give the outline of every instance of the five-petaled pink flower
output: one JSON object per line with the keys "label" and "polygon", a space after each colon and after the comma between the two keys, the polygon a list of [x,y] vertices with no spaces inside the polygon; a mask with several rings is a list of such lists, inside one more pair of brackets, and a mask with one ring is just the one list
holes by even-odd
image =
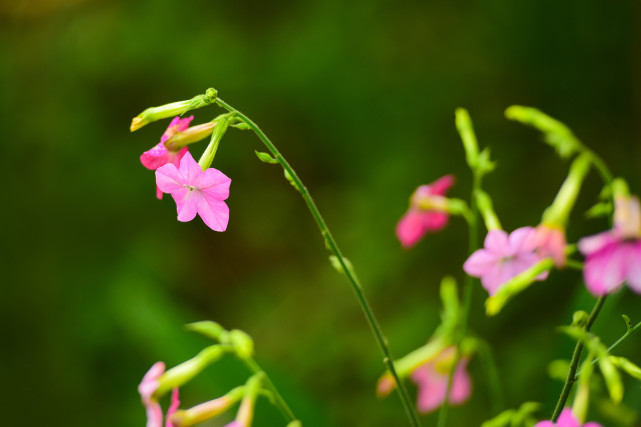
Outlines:
{"label": "five-petaled pink flower", "polygon": [[[162,362],[156,362],[144,376],[138,387],[139,394],[141,395],[142,402],[146,409],[147,419],[146,427],[163,427],[163,416],[161,406],[153,396],[158,387],[158,380],[165,371],[165,364]],[[167,414],[167,418],[166,427],[173,427],[169,420],[170,416],[178,409],[179,404],[178,393],[178,389],[172,390],[171,404]]]}
{"label": "five-petaled pink flower", "polygon": [[216,231],[225,231],[229,220],[229,209],[224,200],[228,199],[231,179],[216,169],[210,168],[203,171],[200,165],[195,161],[190,153],[186,153],[180,162],[179,169],[172,163],[167,164],[156,170],[156,182],[158,187],[162,192],[171,194],[177,205],[178,220],[182,222],[191,221],[198,213],[207,226]]}
{"label": "five-petaled pink flower", "polygon": [[[432,411],[442,405],[445,401],[449,378],[449,374],[455,355],[455,349],[451,347],[444,350],[434,358],[416,368],[412,373],[411,378],[418,386],[418,401],[417,405],[418,409],[421,413],[427,413]],[[471,380],[466,370],[469,359],[465,358],[461,358],[455,370],[448,400],[449,404],[456,405],[464,403],[469,397],[471,393]]]}
{"label": "five-petaled pink flower", "polygon": [[434,210],[425,210],[420,207],[427,200],[437,197],[443,197],[447,191],[454,183],[454,177],[451,175],[445,175],[429,185],[420,185],[411,196],[409,209],[399,222],[396,228],[396,234],[401,243],[404,247],[408,248],[414,245],[429,231],[438,231],[447,224],[449,216],[446,212]]}
{"label": "five-petaled pink flower", "polygon": [[[142,154],[140,158],[141,162],[147,169],[156,170],[165,164],[172,163],[177,166],[184,155],[188,152],[188,148],[184,147],[176,151],[167,150],[164,143],[176,133],[186,130],[193,119],[193,116],[185,118],[175,117],[171,122],[166,130],[162,135],[160,143]],[[158,199],[162,199],[163,193],[157,186],[156,194]]]}
{"label": "five-petaled pink flower", "polygon": [[600,424],[592,422],[585,424],[581,424],[576,418],[573,414],[571,408],[565,408],[560,415],[556,423],[549,421],[542,421],[536,424],[535,427],[602,427]]}
{"label": "five-petaled pink flower", "polygon": [[[484,248],[475,251],[467,260],[463,266],[464,271],[471,276],[480,277],[482,286],[488,291],[490,295],[494,295],[500,286],[519,274],[527,270],[542,259],[535,251],[534,229],[530,227],[523,227],[515,230],[509,235],[504,230],[494,229],[489,231],[484,242]],[[535,280],[543,280],[547,278],[548,272],[542,272]]]}
{"label": "five-petaled pink flower", "polygon": [[618,290],[626,280],[632,290],[641,294],[641,209],[638,197],[628,197],[620,196],[615,200],[614,229],[581,239],[578,245],[579,249],[586,257],[583,273],[586,286],[591,293],[598,296],[604,295]]}

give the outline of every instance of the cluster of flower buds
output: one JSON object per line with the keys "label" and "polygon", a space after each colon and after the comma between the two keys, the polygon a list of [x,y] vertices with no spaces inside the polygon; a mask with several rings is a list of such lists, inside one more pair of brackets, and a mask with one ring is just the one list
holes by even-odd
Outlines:
{"label": "cluster of flower buds", "polygon": [[[179,409],[179,388],[187,383],[210,365],[229,353],[233,354],[238,358],[255,366],[253,362],[253,341],[247,334],[239,330],[226,331],[219,324],[207,321],[187,325],[188,329],[198,332],[219,342],[206,348],[194,357],[166,371],[164,362],[156,362],[144,376],[138,388],[147,416],[147,427],[163,427],[163,414],[159,399],[171,390],[171,401],[166,417],[165,427],[189,427],[217,417],[229,411],[237,402],[241,404],[233,421],[226,425],[230,427],[251,427],[254,415],[255,402],[260,394],[273,399],[273,389],[266,387],[267,381],[264,372],[256,369],[245,384],[231,390],[223,396],[194,406],[187,409]],[[287,427],[300,427],[300,422],[292,421]]]}
{"label": "cluster of flower buds", "polygon": [[[171,194],[177,206],[178,220],[183,222],[190,221],[199,215],[207,226],[215,231],[226,231],[229,219],[229,208],[225,201],[229,196],[231,179],[217,169],[210,167],[213,161],[218,147],[229,125],[237,124],[237,120],[229,113],[220,115],[209,122],[190,127],[193,116],[179,118],[185,112],[208,105],[216,101],[217,97],[215,90],[209,89],[206,94],[197,96],[190,100],[173,103],[158,107],[149,108],[133,119],[130,130],[134,131],[149,123],[176,115],[162,135],[158,144],[140,156],[141,163],[148,169],[156,171],[156,194],[158,199],[162,199],[163,193]],[[202,140],[210,136],[210,141],[199,162],[195,161],[188,149],[188,145]]]}

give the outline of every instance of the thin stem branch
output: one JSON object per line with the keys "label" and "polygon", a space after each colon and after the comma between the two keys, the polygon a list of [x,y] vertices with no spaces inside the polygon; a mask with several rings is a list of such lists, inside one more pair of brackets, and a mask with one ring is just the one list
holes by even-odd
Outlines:
{"label": "thin stem branch", "polygon": [[[625,334],[622,336],[613,344],[607,349],[607,354],[612,354],[613,351],[633,334],[638,330],[641,329],[641,321],[634,326],[627,330]],[[575,381],[578,380],[579,374],[580,376],[581,370],[575,374]],[[598,358],[595,358],[592,362],[592,364],[596,364],[598,362]]]}
{"label": "thin stem branch", "polygon": [[[584,346],[581,341],[577,341],[570,364],[570,368],[564,385],[552,416],[552,421],[555,423],[565,405],[576,379],[576,373]],[[606,296],[600,296],[597,300],[593,309],[588,318],[583,330],[588,332],[596,319],[605,301]]]}
{"label": "thin stem branch", "polygon": [[270,392],[274,399],[276,406],[288,422],[296,421],[296,418],[292,411],[278,391],[269,377],[261,368],[253,358],[243,359],[243,362],[250,371],[255,374],[264,373],[263,383]]}
{"label": "thin stem branch", "polygon": [[233,113],[250,127],[266,147],[287,172],[306,203],[325,240],[330,251],[335,255],[351,286],[356,295],[357,299],[372,330],[380,350],[384,357],[384,363],[396,382],[398,392],[411,426],[416,427],[421,426],[419,418],[404,385],[401,381],[395,369],[393,359],[381,329],[369,303],[365,296],[360,283],[350,267],[346,262],[337,244],[325,223],[309,192],[293,169],[269,139],[255,123],[242,113],[232,107],[219,98],[215,101],[222,107]]}

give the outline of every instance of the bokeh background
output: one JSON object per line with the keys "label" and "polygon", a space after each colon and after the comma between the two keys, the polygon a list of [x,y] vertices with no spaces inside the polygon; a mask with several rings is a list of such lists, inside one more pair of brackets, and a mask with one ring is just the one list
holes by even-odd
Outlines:
{"label": "bokeh background", "polygon": [[[519,1],[315,1],[23,0],[0,2],[0,115],[3,125],[2,273],[2,425],[141,426],[145,421],[136,386],[147,369],[159,359],[172,366],[196,354],[208,341],[182,329],[185,323],[209,318],[254,336],[259,360],[305,426],[406,426],[401,406],[394,396],[378,401],[373,390],[383,366],[372,335],[344,278],[330,267],[322,240],[299,195],[284,181],[280,168],[257,162],[258,141],[250,132],[228,131],[214,163],[233,179],[230,224],[226,233],[213,233],[199,220],[177,223],[172,198],[154,199],[154,175],[139,164],[138,156],[157,142],[167,123],[156,123],[130,135],[129,120],[147,107],[192,97],[213,85],[226,100],[257,121],[287,157],[311,191],[340,245],[356,267],[396,357],[424,344],[439,323],[438,283],[445,274],[461,280],[467,240],[465,225],[459,218],[409,251],[402,250],[393,233],[414,188],[451,172],[459,179],[451,194],[466,199],[471,182],[454,124],[454,108],[469,108],[482,146],[490,145],[499,168],[485,182],[506,229],[536,224],[564,178],[568,168],[534,131],[504,119],[503,110],[511,104],[533,105],[564,121],[638,192],[641,125],[641,7],[636,1],[534,0]],[[576,272],[563,271],[522,294],[497,317],[486,318],[483,311],[484,290],[475,289],[470,329],[491,342],[500,371],[507,409],[528,400],[545,404],[539,416],[548,417],[562,384],[547,375],[549,361],[569,357],[574,343],[554,329],[569,322],[574,310],[590,310],[595,300],[587,294]],[[185,407],[216,397],[248,378],[242,366],[229,356],[181,390]],[[450,411],[450,425],[475,426],[494,415],[483,364],[476,358],[471,364],[475,395],[465,406]],[[593,330],[609,344],[625,331],[620,313],[641,320],[641,297],[625,290],[609,299]],[[627,379],[625,405],[614,409],[597,388],[590,417],[611,426],[634,426],[641,409],[641,386]],[[607,228],[606,219],[585,221],[581,213],[593,204],[601,184],[592,173],[578,202],[568,234],[571,240]],[[255,426],[285,425],[276,409],[260,403]],[[641,335],[621,346],[620,353],[641,364]],[[194,123],[210,120],[221,111],[213,107],[196,111]],[[424,419],[427,426],[436,422],[433,413]],[[208,426],[225,425],[224,417]]]}

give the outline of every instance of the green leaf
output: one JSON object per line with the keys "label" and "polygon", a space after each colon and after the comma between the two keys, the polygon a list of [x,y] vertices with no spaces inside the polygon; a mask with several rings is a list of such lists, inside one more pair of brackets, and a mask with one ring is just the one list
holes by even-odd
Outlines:
{"label": "green leaf", "polygon": [[229,125],[237,129],[242,130],[251,130],[251,127],[247,124],[243,122],[240,122]]}
{"label": "green leaf", "polygon": [[275,164],[279,163],[277,159],[272,158],[268,153],[263,152],[255,151],[255,153],[260,161],[265,162],[263,163]]}
{"label": "green leaf", "polygon": [[621,369],[631,376],[637,379],[641,380],[641,368],[624,357],[610,356],[609,358],[613,363],[617,367]]}
{"label": "green leaf", "polygon": [[596,204],[589,209],[584,213],[585,217],[589,219],[601,217],[608,216],[612,214],[612,203],[609,201],[605,202],[600,202]]}
{"label": "green leaf", "polygon": [[[345,274],[345,271],[338,257],[334,255],[330,255],[329,258],[331,264],[334,269],[341,274]],[[345,266],[353,276],[353,266],[349,259],[348,260],[345,256],[342,259]]]}
{"label": "green leaf", "polygon": [[301,190],[293,179],[289,172],[285,169],[283,169],[285,178],[286,178],[291,185],[298,191],[301,192]]}
{"label": "green leaf", "polygon": [[632,328],[632,322],[630,318],[627,315],[623,314],[622,317],[626,325],[627,331],[628,333]]}
{"label": "green leaf", "polygon": [[548,374],[550,378],[564,382],[568,375],[570,368],[570,361],[563,359],[558,359],[560,360],[555,360],[549,363],[547,368]]}

